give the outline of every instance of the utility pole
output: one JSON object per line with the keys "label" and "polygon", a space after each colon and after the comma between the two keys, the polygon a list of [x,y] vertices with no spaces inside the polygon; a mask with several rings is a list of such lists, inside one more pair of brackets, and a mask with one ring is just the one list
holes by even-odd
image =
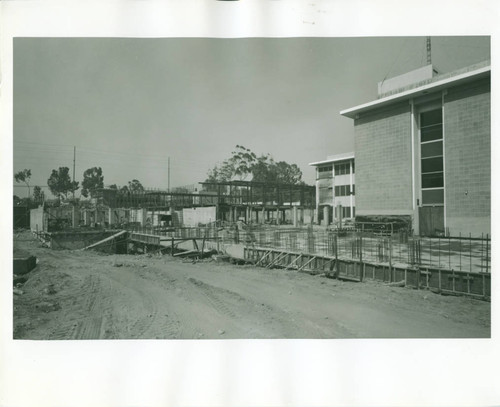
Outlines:
{"label": "utility pole", "polygon": [[[73,183],[74,185],[75,177],[75,170],[76,154],[76,146],[74,146],[74,150],[73,167]],[[73,204],[74,202],[75,196],[75,192],[73,188]]]}
{"label": "utility pole", "polygon": [[167,189],[169,193],[170,191],[170,157],[168,157],[168,187]]}

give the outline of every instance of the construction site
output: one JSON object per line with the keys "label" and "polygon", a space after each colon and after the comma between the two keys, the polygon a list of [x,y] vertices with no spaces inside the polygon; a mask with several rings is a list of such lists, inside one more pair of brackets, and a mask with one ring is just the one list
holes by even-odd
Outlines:
{"label": "construction site", "polygon": [[[39,148],[68,159],[69,152],[65,133],[52,144],[19,139],[17,151],[31,165],[13,176],[28,189],[28,198],[14,197],[14,339],[211,339],[304,338],[486,338],[491,336],[491,65],[488,51],[470,60],[469,66],[453,64],[438,70],[431,58],[431,36],[416,41],[412,55],[425,43],[426,63],[414,61],[400,73],[359,71],[340,95],[349,92],[363,80],[383,79],[364,91],[357,104],[338,113],[353,122],[342,130],[341,121],[314,128],[329,115],[317,108],[344,105],[342,99],[320,102],[312,96],[308,110],[298,105],[292,111],[289,102],[303,100],[304,91],[283,98],[280,75],[262,85],[269,71],[247,75],[257,81],[240,93],[245,96],[220,107],[211,96],[200,105],[197,75],[186,75],[184,65],[174,66],[176,75],[165,75],[165,69],[158,70],[158,83],[165,87],[158,102],[148,108],[133,133],[128,123],[116,134],[111,147],[100,147],[109,136],[99,127],[85,136],[95,141],[81,147],[86,164],[78,200],[74,197],[80,182],[75,180],[76,140],[73,146],[73,175],[70,179],[68,166],[53,169],[45,185],[57,200],[46,202],[40,186],[30,199],[31,167],[38,168]],[[254,141],[287,161],[275,160],[270,153],[258,155],[238,143],[226,160],[214,146],[228,143]],[[191,188],[170,188],[170,154],[178,156],[176,185],[198,179],[210,164],[206,179]],[[235,109],[243,101],[258,101],[274,96],[268,119],[261,106],[250,115],[245,108]],[[106,163],[116,183],[129,178],[128,186],[104,185],[103,169],[94,163]],[[306,185],[300,167],[306,160],[315,170],[315,185]],[[122,124],[137,114],[126,103],[116,116]],[[177,94],[190,96],[189,103],[177,106],[178,98],[171,96],[180,79],[186,79]],[[232,62],[231,43],[216,41],[205,44],[225,52]],[[345,80],[330,73],[332,61],[324,66],[324,76],[341,87]],[[192,119],[191,106],[203,106],[196,114],[217,108],[203,120]],[[167,189],[147,189],[136,179],[145,176],[154,185],[167,185]],[[298,83],[317,76],[298,71],[288,83]],[[308,160],[326,149],[326,145],[337,153],[319,161]],[[296,117],[306,116],[308,121],[283,130]],[[233,70],[222,76],[216,92],[232,77]],[[227,88],[227,95],[235,94],[233,87],[247,83],[238,79]],[[213,77],[231,64],[214,64]],[[98,111],[102,113],[115,104],[115,96]],[[279,104],[284,108],[281,120],[273,117]],[[232,122],[226,113],[246,112]],[[318,48],[317,61],[332,51]],[[46,104],[44,91],[33,111]],[[37,72],[27,71],[26,80],[37,78]],[[272,89],[268,94],[254,94],[256,89]],[[134,90],[151,89],[140,81]],[[207,65],[202,60],[188,66],[195,68]],[[268,55],[279,54],[278,48],[267,48]],[[124,140],[121,150],[115,148],[115,140]],[[322,143],[334,133],[331,145]],[[351,67],[372,65],[368,60]],[[147,71],[136,78],[150,78]],[[94,123],[108,122],[108,115]],[[85,116],[81,122],[95,124]],[[121,87],[108,91],[114,96]],[[162,110],[149,117],[159,105]]]}
{"label": "construction site", "polygon": [[[489,303],[491,296],[491,249],[489,236],[429,237],[414,236],[405,222],[361,222],[343,221],[327,226],[317,225],[313,187],[234,182],[209,185],[211,192],[177,193],[146,191],[124,197],[109,189],[100,189],[90,205],[41,206],[30,211],[30,230],[19,230],[14,239],[14,337],[28,339],[110,339],[125,338],[174,339],[234,338],[454,337],[489,336]],[[366,325],[367,320],[377,321],[377,326]],[[427,312],[416,312],[422,306]]]}

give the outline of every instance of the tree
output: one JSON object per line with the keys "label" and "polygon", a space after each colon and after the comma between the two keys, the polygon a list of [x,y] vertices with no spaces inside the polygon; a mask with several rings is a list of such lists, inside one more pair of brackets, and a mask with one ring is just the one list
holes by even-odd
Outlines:
{"label": "tree", "polygon": [[118,189],[118,188],[116,184],[111,184],[113,185],[109,185],[109,189],[119,190]]}
{"label": "tree", "polygon": [[128,182],[128,186],[127,190],[131,192],[132,193],[142,192],[144,191],[144,187],[142,186],[141,182],[135,179],[133,180]]}
{"label": "tree", "polygon": [[287,184],[303,184],[302,177],[302,172],[299,167],[295,164],[289,164],[283,161],[279,161],[281,162],[276,163],[277,175],[277,182]]}
{"label": "tree", "polygon": [[277,168],[271,156],[267,155],[261,155],[257,160],[255,164],[252,168],[253,181],[258,182],[274,183],[278,182]]}
{"label": "tree", "polygon": [[34,203],[39,204],[43,203],[44,199],[44,193],[39,185],[34,187],[33,199]]}
{"label": "tree", "polygon": [[252,181],[270,183],[299,184],[303,184],[302,177],[302,172],[296,164],[290,164],[284,161],[276,162],[269,154],[258,156],[250,150],[237,144],[236,150],[232,152],[232,157],[224,161],[220,166],[216,166],[212,169],[208,171],[206,182],[224,182],[229,181],[236,177],[243,181],[251,175]]}
{"label": "tree", "polygon": [[15,181],[19,183],[20,182],[22,182],[26,184],[28,188],[28,198],[30,195],[30,188],[29,181],[31,177],[31,170],[29,169],[24,169],[24,170],[17,172],[14,176]]}
{"label": "tree", "polygon": [[257,156],[251,150],[239,145],[236,145],[236,150],[232,152],[232,157],[228,161],[232,167],[233,172],[235,176],[239,176],[240,180],[244,180],[248,175],[252,173],[252,168],[257,162]]}
{"label": "tree", "polygon": [[101,167],[93,167],[86,170],[83,174],[82,188],[81,193],[84,197],[88,197],[89,192],[91,196],[94,194],[96,189],[104,187],[104,178],[102,174],[102,171]]}
{"label": "tree", "polygon": [[59,170],[53,170],[48,180],[47,179],[47,184],[52,194],[60,198],[63,195],[66,199],[68,193],[76,191],[79,187],[78,185],[79,183],[75,181],[71,181],[69,174],[69,167],[59,167]]}

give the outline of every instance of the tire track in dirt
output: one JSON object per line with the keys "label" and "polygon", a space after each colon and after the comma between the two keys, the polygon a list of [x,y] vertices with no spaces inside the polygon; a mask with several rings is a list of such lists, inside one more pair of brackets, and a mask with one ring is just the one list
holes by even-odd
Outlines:
{"label": "tire track in dirt", "polygon": [[84,340],[89,339],[103,339],[103,328],[104,320],[103,316],[104,312],[102,305],[102,279],[97,275],[88,275],[86,279],[85,289],[86,297],[84,309],[88,312],[88,316],[79,321],[74,334],[74,339]]}
{"label": "tire track in dirt", "polygon": [[49,339],[73,339],[77,340],[100,339],[105,338],[107,322],[110,320],[111,310],[111,304],[109,298],[104,298],[104,282],[100,275],[89,274],[84,277],[82,285],[63,296],[67,299],[78,296],[85,298],[81,308],[74,310],[68,309],[67,314],[73,316],[49,335]]}
{"label": "tire track in dirt", "polygon": [[[284,280],[280,290],[273,289],[267,290],[267,286],[257,285],[259,276],[252,273],[241,272],[233,275],[230,286],[225,284],[224,280],[218,281],[212,274],[204,275],[204,282],[192,277],[190,281],[199,287],[209,287],[208,296],[219,294],[222,298],[227,299],[233,304],[235,308],[241,310],[241,315],[238,320],[253,337],[273,337],[279,332],[290,338],[303,337],[314,335],[320,338],[328,336],[328,330],[333,328],[337,335],[348,335],[355,337],[354,333],[344,325],[329,318],[328,314],[327,303],[325,303],[324,317],[319,320],[310,316],[308,305],[301,300],[297,303],[296,289],[301,291],[310,287],[306,284],[302,284],[302,277],[294,273],[283,276]],[[231,287],[241,287],[242,295],[228,288]],[[214,280],[227,287],[218,287],[210,284]],[[328,292],[323,287],[320,291]],[[304,335],[305,329],[309,334]],[[269,272],[269,274],[278,274]],[[233,284],[237,281],[237,285]]]}
{"label": "tire track in dirt", "polygon": [[[237,315],[229,308],[226,305],[216,293],[216,291],[227,291],[208,284],[207,284],[200,280],[196,279],[192,277],[189,277],[188,280],[190,282],[199,289],[202,294],[206,297],[214,309],[222,315],[227,316],[231,318],[236,318]],[[232,293],[237,297],[239,296],[235,293]],[[226,294],[231,292],[228,291]]]}
{"label": "tire track in dirt", "polygon": [[[84,297],[85,299],[83,307],[77,310],[67,309],[65,314],[73,316],[64,322],[49,334],[49,339],[59,340],[60,339],[98,339],[96,338],[87,336],[96,330],[95,329],[85,328],[85,320],[89,318],[89,313],[92,311],[95,301],[96,292],[98,288],[95,279],[92,275],[89,274],[84,277],[82,285],[73,289],[63,297],[69,299],[73,297],[73,303],[75,303],[79,297]],[[83,333],[84,337],[81,337]]]}
{"label": "tire track in dirt", "polygon": [[134,324],[132,324],[133,339],[138,339],[143,337],[156,320],[158,312],[158,308],[155,300],[151,296],[147,295],[139,290],[137,290],[140,300],[140,306],[144,309],[145,313],[142,317],[138,318]]}
{"label": "tire track in dirt", "polygon": [[127,271],[121,275],[111,276],[114,286],[109,294],[115,299],[114,308],[124,309],[132,309],[134,312],[127,315],[130,319],[127,323],[127,337],[133,339],[154,339],[159,336],[160,337],[177,338],[183,335],[178,316],[170,309],[165,306],[166,291],[155,277],[154,273],[149,274],[143,272],[139,273]]}

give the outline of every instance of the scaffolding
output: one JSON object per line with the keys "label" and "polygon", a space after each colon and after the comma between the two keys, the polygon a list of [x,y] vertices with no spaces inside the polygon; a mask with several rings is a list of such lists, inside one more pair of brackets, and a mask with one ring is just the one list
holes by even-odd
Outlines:
{"label": "scaffolding", "polygon": [[[286,184],[245,181],[232,181],[228,182],[202,182],[201,192],[175,192],[148,189],[135,192],[128,191],[124,192],[116,189],[106,188],[98,189],[95,193],[96,204],[102,205],[113,209],[118,208],[141,208],[158,211],[162,210],[173,211],[185,208],[208,207],[216,207],[216,215],[217,221],[234,221],[242,220],[248,223],[265,223],[278,224],[304,222],[304,210],[314,211],[315,205],[315,187],[306,185]],[[309,212],[306,216],[308,223],[312,222],[313,214]]]}

